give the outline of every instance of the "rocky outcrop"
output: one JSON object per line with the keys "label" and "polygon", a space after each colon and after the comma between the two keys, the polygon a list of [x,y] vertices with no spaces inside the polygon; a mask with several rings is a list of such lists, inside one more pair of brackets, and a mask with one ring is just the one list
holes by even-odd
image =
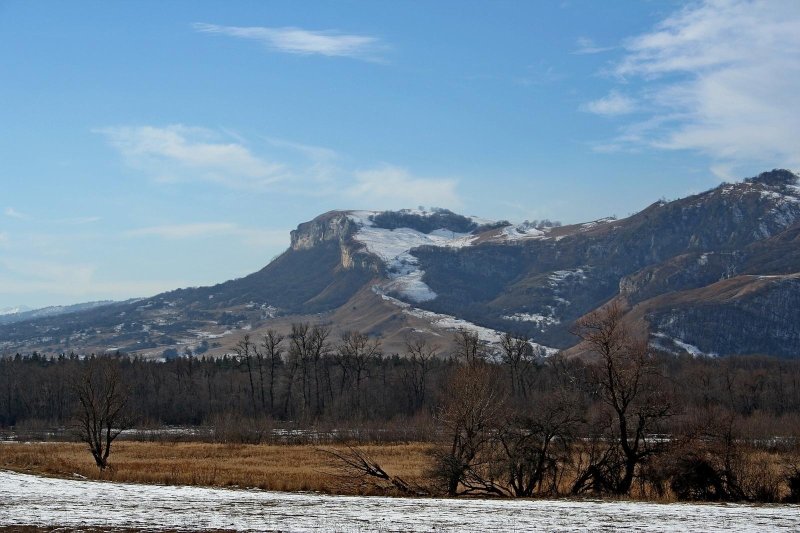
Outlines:
{"label": "rocky outcrop", "polygon": [[294,251],[310,250],[326,243],[337,243],[340,253],[340,268],[346,270],[361,269],[377,275],[382,271],[382,265],[375,257],[365,252],[362,245],[354,241],[353,237],[357,231],[359,226],[343,211],[330,211],[298,226],[295,230],[290,231],[291,242],[290,249]]}
{"label": "rocky outcrop", "polygon": [[344,242],[351,238],[357,228],[344,211],[330,211],[298,226],[295,230],[290,231],[291,243],[291,249],[296,251],[310,249],[326,241],[335,241]]}

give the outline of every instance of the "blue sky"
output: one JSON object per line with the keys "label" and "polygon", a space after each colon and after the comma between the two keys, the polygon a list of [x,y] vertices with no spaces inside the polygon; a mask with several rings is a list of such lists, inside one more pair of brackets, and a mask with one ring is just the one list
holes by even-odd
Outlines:
{"label": "blue sky", "polygon": [[548,218],[569,223],[634,212],[661,198],[676,198],[776,167],[800,168],[800,3],[794,1],[606,2],[568,0],[549,2],[460,1],[425,2],[351,1],[329,2],[196,1],[82,2],[0,1],[0,184],[0,308],[18,305],[38,306],[149,295],[177,287],[211,284],[256,271],[288,246],[288,230],[330,209],[436,206],[487,218],[521,220]]}

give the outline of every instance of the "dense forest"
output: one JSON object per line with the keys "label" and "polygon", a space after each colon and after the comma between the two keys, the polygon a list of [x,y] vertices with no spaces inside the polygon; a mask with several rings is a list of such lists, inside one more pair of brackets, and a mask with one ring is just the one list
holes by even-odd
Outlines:
{"label": "dense forest", "polygon": [[[289,435],[359,441],[423,440],[440,444],[432,474],[442,493],[517,496],[596,493],[659,496],[670,490],[677,498],[771,501],[800,498],[798,442],[800,435],[800,361],[765,357],[682,357],[654,352],[643,334],[624,327],[619,309],[610,307],[587,316],[574,329],[592,355],[588,358],[536,357],[525,337],[506,334],[499,348],[493,349],[467,330],[455,333],[455,350],[443,354],[437,347],[409,337],[405,354],[383,354],[379,340],[353,331],[333,339],[327,326],[295,324],[287,336],[271,331],[260,338],[245,337],[236,347],[236,354],[220,358],[177,357],[160,363],[119,354],[99,357],[17,355],[0,359],[0,426],[15,431],[61,428],[66,436],[80,415],[82,377],[99,365],[111,370],[124,397],[125,426],[144,428],[177,426],[205,428],[204,438],[247,443],[278,441]],[[355,452],[351,464],[370,465]]]}

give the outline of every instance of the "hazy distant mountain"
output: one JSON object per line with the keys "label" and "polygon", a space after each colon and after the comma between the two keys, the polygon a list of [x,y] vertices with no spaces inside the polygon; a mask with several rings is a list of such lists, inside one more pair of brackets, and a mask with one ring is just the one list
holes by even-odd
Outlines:
{"label": "hazy distant mountain", "polygon": [[407,210],[396,212],[332,211],[300,225],[291,234],[291,247],[259,272],[214,286],[177,290],[149,298],[0,326],[0,347],[4,350],[122,350],[158,356],[167,350],[219,353],[227,350],[245,333],[255,334],[267,327],[283,328],[292,320],[326,321],[341,329],[354,328],[384,336],[387,350],[398,348],[407,334],[424,335],[445,345],[455,327],[472,327],[487,341],[496,340],[499,331],[523,332],[532,338],[540,353],[550,353],[576,344],[569,330],[576,319],[616,298],[628,307],[627,320],[646,322],[652,332],[651,343],[667,351],[726,355],[759,353],[790,357],[800,356],[800,188],[797,174],[778,169],[735,184],[726,184],[697,195],[669,202],[660,201],[621,221],[611,218],[566,227],[541,221],[515,225],[463,216],[444,210]]}
{"label": "hazy distant mountain", "polygon": [[12,307],[0,308],[0,316],[12,315],[16,315],[24,312],[32,310],[32,308],[25,306],[16,306]]}
{"label": "hazy distant mountain", "polygon": [[25,306],[20,306],[7,308],[0,310],[0,324],[7,324],[44,317],[54,316],[96,308],[115,303],[109,299],[108,301],[98,301],[62,306],[50,306],[36,309]]}

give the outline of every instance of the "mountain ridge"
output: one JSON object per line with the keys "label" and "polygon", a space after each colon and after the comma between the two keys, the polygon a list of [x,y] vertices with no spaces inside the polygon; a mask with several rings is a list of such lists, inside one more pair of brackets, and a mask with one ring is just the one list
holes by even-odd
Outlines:
{"label": "mountain ridge", "polygon": [[[653,344],[667,351],[716,354],[763,353],[791,358],[800,355],[800,333],[797,329],[800,261],[800,191],[797,174],[778,169],[732,184],[724,184],[704,192],[668,202],[661,200],[624,219],[607,218],[574,225],[493,222],[440,209],[388,211],[329,211],[293,229],[290,248],[256,273],[213,286],[175,290],[148,298],[87,311],[0,326],[0,346],[4,350],[118,349],[154,357],[167,349],[224,354],[241,335],[273,326],[284,328],[289,320],[329,321],[336,329],[348,329],[348,320],[369,325],[370,333],[394,339],[386,349],[401,349],[404,336],[421,334],[443,345],[454,327],[471,327],[491,343],[502,330],[523,333],[545,354],[575,346],[570,326],[583,315],[614,299],[626,305],[629,320],[649,325]],[[383,318],[379,326],[360,314],[359,308],[373,308]],[[775,316],[758,316],[764,306],[777,310]]]}

